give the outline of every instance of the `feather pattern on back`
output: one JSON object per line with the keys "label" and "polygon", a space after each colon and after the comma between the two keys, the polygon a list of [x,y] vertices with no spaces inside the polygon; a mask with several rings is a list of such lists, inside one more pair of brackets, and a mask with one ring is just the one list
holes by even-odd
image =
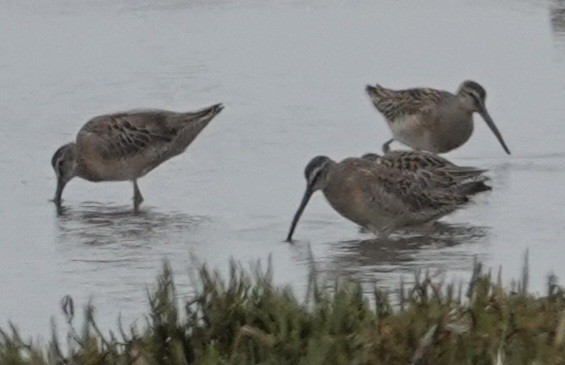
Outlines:
{"label": "feather pattern on back", "polygon": [[173,125],[167,122],[167,113],[160,111],[154,111],[152,112],[131,112],[99,116],[92,119],[79,131],[79,136],[91,139],[91,143],[96,143],[100,156],[104,159],[119,159],[142,153],[146,150],[159,151],[166,148],[178,134],[182,126],[181,124]]}
{"label": "feather pattern on back", "polygon": [[367,90],[375,107],[382,113],[389,122],[393,122],[398,118],[410,115],[429,112],[439,104],[441,103],[444,98],[452,96],[449,92],[428,88],[416,88],[400,90],[394,90],[385,88],[377,84],[375,87],[368,86]]}
{"label": "feather pattern on back", "polygon": [[[446,159],[430,152],[422,151],[402,151],[398,150],[389,152],[375,161],[378,164],[383,164],[391,168],[399,169],[404,173],[411,176],[423,185],[429,187],[451,187],[459,185],[468,180],[475,180],[487,171],[470,166],[459,166],[452,163]],[[485,176],[480,179],[486,180]]]}

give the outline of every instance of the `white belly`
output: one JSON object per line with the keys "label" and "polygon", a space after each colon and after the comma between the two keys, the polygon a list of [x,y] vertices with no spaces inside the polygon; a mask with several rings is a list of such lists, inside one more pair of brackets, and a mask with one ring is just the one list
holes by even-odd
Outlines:
{"label": "white belly", "polygon": [[412,115],[398,118],[393,122],[388,123],[394,137],[394,139],[416,150],[424,150],[436,153],[445,153],[462,145],[469,139],[473,131],[473,122],[472,117],[468,118],[444,118],[437,120],[422,121],[417,115]]}
{"label": "white belly", "polygon": [[393,134],[394,139],[414,149],[425,149],[429,146],[428,138],[426,129],[422,125],[419,119],[416,116],[412,115],[398,118],[393,122],[387,122]]}

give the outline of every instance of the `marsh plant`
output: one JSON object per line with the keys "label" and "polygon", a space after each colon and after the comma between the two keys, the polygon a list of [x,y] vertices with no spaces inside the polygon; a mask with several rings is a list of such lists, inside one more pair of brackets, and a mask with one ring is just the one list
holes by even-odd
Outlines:
{"label": "marsh plant", "polygon": [[522,278],[508,288],[501,285],[500,276],[496,280],[476,262],[471,280],[465,287],[437,281],[426,274],[416,273],[413,284],[403,284],[394,297],[376,287],[369,296],[364,293],[358,281],[338,281],[330,288],[313,274],[308,278],[306,298],[298,300],[289,287],[278,286],[273,283],[271,267],[247,269],[232,261],[228,278],[202,264],[196,276],[196,291],[185,301],[179,302],[170,266],[165,264],[154,289],[149,294],[148,326],[141,330],[131,328],[125,331],[120,323],[116,332],[103,333],[97,326],[92,305],[88,304],[78,330],[73,300],[69,297],[63,298],[62,309],[68,325],[66,343],[59,343],[55,327],[49,345],[40,346],[23,338],[13,324],[0,331],[0,364],[72,364],[99,365],[132,364],[136,365],[205,364],[495,364],[565,364],[565,295],[554,276],[548,278],[547,292],[542,296],[534,296],[527,291],[527,264]]}

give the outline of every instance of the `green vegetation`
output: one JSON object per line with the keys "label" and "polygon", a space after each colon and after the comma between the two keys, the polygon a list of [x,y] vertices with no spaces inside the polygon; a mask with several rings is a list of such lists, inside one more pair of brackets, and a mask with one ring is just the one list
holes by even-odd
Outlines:
{"label": "green vegetation", "polygon": [[565,294],[554,277],[549,277],[547,294],[540,298],[527,292],[527,268],[521,281],[510,288],[504,288],[476,263],[471,282],[464,288],[435,281],[427,275],[416,275],[414,284],[405,285],[392,303],[389,295],[375,288],[371,299],[364,295],[358,282],[339,282],[329,289],[311,274],[305,300],[298,300],[289,288],[274,286],[270,269],[247,270],[232,262],[230,277],[226,279],[202,266],[197,276],[199,290],[185,302],[178,305],[171,270],[167,264],[158,279],[156,288],[149,296],[150,309],[147,328],[140,332],[132,329],[103,334],[96,325],[91,304],[87,306],[81,330],[76,330],[73,300],[65,297],[62,306],[68,325],[68,344],[63,347],[54,334],[49,345],[41,347],[22,338],[14,326],[0,331],[0,364],[83,364],[87,365],[120,364],[150,365],[161,364],[447,364],[565,364]]}

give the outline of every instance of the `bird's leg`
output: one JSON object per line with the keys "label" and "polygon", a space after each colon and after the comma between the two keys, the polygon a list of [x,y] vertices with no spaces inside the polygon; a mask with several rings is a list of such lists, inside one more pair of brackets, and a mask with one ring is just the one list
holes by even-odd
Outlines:
{"label": "bird's leg", "polygon": [[383,144],[382,149],[385,154],[389,152],[390,150],[390,145],[394,140],[395,139],[391,139],[389,140]]}
{"label": "bird's leg", "polygon": [[134,194],[133,198],[134,204],[134,211],[135,213],[139,212],[139,206],[143,201],[144,200],[142,195],[137,184],[137,180],[133,180]]}
{"label": "bird's leg", "polygon": [[381,241],[388,241],[392,233],[392,229],[384,229],[380,231],[378,231],[377,235],[377,239]]}
{"label": "bird's leg", "polygon": [[372,232],[376,236],[376,240],[379,241],[386,241],[388,240],[390,235],[392,234],[393,230],[392,228],[385,228],[377,229],[376,227],[372,226],[367,226],[366,229]]}
{"label": "bird's leg", "polygon": [[431,239],[435,239],[436,227],[436,220],[432,220],[430,221],[414,227],[411,230],[416,233],[421,235],[426,238]]}
{"label": "bird's leg", "polygon": [[427,235],[430,235],[435,232],[436,225],[436,221],[438,221],[434,219],[421,225],[422,232]]}

